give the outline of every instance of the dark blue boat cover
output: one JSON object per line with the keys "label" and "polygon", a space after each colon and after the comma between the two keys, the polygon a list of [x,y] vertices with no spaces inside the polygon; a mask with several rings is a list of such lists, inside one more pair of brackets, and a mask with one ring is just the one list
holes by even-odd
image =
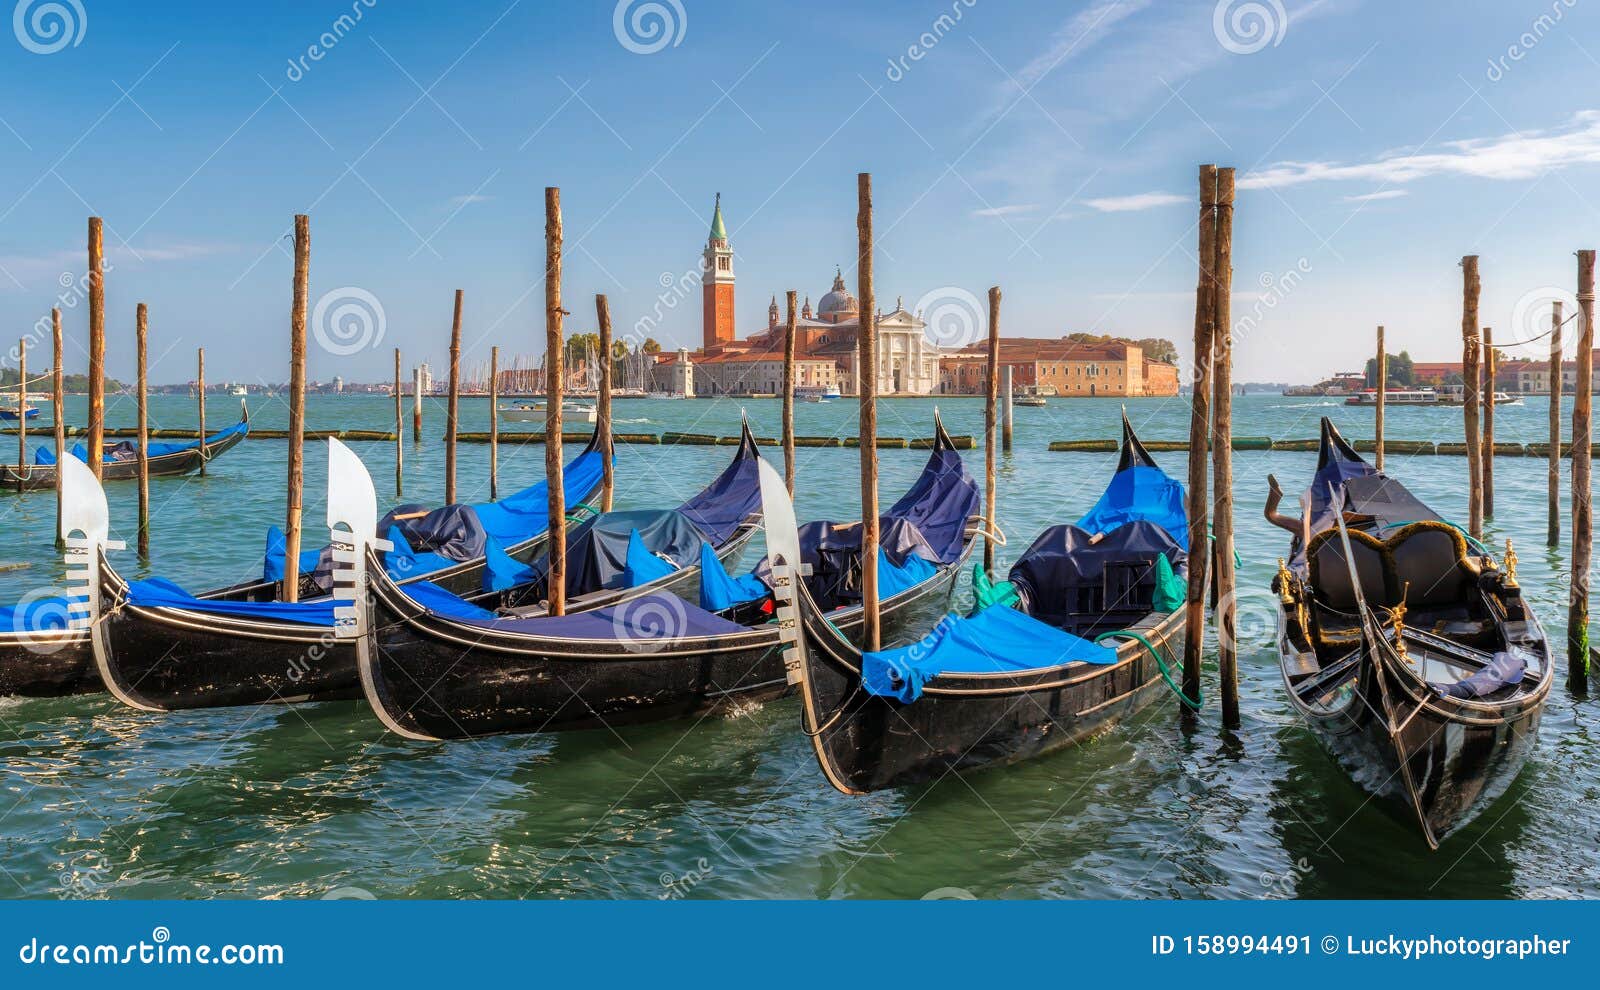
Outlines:
{"label": "dark blue boat cover", "polygon": [[918,699],[927,680],[942,674],[1022,671],[1074,662],[1109,664],[1116,662],[1116,650],[1070,634],[1006,606],[994,606],[968,619],[947,614],[921,641],[900,648],[863,654],[862,683],[868,693],[910,703]]}
{"label": "dark blue boat cover", "polygon": [[174,608],[220,615],[320,626],[333,627],[335,602],[331,599],[292,603],[278,602],[255,602],[203,599],[195,597],[171,581],[157,577],[128,583],[127,600],[135,606]]}
{"label": "dark blue boat cover", "polygon": [[403,592],[414,601],[433,613],[461,619],[495,619],[495,613],[469,602],[440,586],[428,581],[416,581],[404,587]]}
{"label": "dark blue boat cover", "polygon": [[619,641],[641,644],[640,653],[646,653],[643,645],[683,637],[699,637],[748,632],[747,628],[692,605],[678,596],[665,592],[654,592],[609,608],[562,616],[540,616],[524,618],[463,619],[464,624],[500,631],[510,631],[562,640]]}
{"label": "dark blue boat cover", "polygon": [[[825,521],[814,521],[800,527],[799,532],[803,562],[812,568],[807,585],[818,605],[826,610],[857,604],[861,601],[860,566],[862,527],[859,522],[838,524]],[[904,568],[911,557],[920,557],[927,561],[937,559],[937,551],[930,547],[916,526],[907,519],[885,516],[880,521],[880,598],[889,594],[883,584],[886,561],[890,568]],[[764,558],[754,573],[765,580],[767,573],[767,562]]]}
{"label": "dark blue boat cover", "polygon": [[[103,462],[112,462],[137,460],[138,454],[137,444],[133,441],[123,441],[103,448],[102,455]],[[200,443],[199,439],[190,441],[166,442],[149,442],[149,456],[154,457],[177,453],[198,448]],[[208,437],[206,441],[207,445],[214,445],[235,434],[248,434],[248,421],[242,421]],[[35,450],[35,463],[39,465],[50,465],[56,462],[53,449],[41,446]],[[81,442],[70,447],[70,453],[87,464],[88,451],[85,444]]]}
{"label": "dark blue boat cover", "polygon": [[905,519],[914,525],[934,555],[928,559],[941,564],[952,563],[961,556],[967,523],[977,510],[980,490],[968,475],[959,451],[942,446],[935,449],[916,482],[884,515],[885,519]]}
{"label": "dark blue boat cover", "polygon": [[391,533],[398,529],[413,556],[419,552],[434,553],[453,562],[473,560],[484,555],[488,534],[481,524],[476,507],[464,504],[443,506],[429,511],[422,506],[402,505],[385,514],[377,525],[377,533]]}
{"label": "dark blue boat cover", "polygon": [[1077,522],[1077,527],[1089,533],[1109,533],[1126,523],[1141,520],[1152,522],[1169,532],[1180,549],[1188,550],[1188,538],[1184,488],[1157,467],[1136,464],[1116,472],[1096,505]]}
{"label": "dark blue boat cover", "polygon": [[[566,589],[568,598],[604,589],[615,590],[632,586],[627,583],[628,548],[636,530],[646,554],[664,556],[680,567],[695,563],[704,537],[687,516],[677,510],[632,510],[594,515],[568,531]],[[526,578],[517,584],[530,586],[522,598],[537,600],[547,597],[548,556],[543,556],[528,566]]]}
{"label": "dark blue boat cover", "polygon": [[[460,562],[436,552],[418,551],[412,547],[400,527],[391,525],[386,532],[386,537],[392,548],[383,555],[385,570],[393,580],[402,581],[421,575],[433,574]],[[330,550],[324,549],[323,553],[331,563]],[[330,583],[318,581],[323,587],[331,587]],[[485,554],[488,549],[485,541]]]}
{"label": "dark blue boat cover", "polygon": [[[9,606],[0,606],[0,632],[24,633],[66,629],[69,625],[68,607],[71,600],[67,597],[55,596]],[[86,601],[85,597],[77,597],[77,601]]]}
{"label": "dark blue boat cover", "polygon": [[[1156,523],[1142,520],[1123,524],[1094,543],[1095,534],[1071,525],[1054,526],[1044,531],[1010,569],[1009,578],[1021,598],[1018,607],[1046,622],[1071,624],[1076,616],[1100,610],[1129,611],[1136,607],[1150,608],[1150,602],[1109,603],[1099,599],[1106,587],[1105,574],[1108,565],[1147,563],[1153,565],[1157,556],[1165,556],[1175,572],[1182,572],[1188,556],[1166,528]],[[1155,589],[1155,567],[1150,566],[1147,575],[1141,574],[1141,585],[1148,584],[1151,594]]]}
{"label": "dark blue boat cover", "polygon": [[703,609],[714,612],[719,612],[739,604],[764,598],[770,594],[770,588],[753,573],[734,578],[727,571],[709,543],[702,543],[699,560],[701,570],[700,589],[700,604]]}
{"label": "dark blue boat cover", "polygon": [[678,511],[688,518],[703,533],[706,540],[718,546],[726,542],[740,525],[761,509],[758,469],[759,454],[746,428],[736,457],[710,485],[679,506]]}
{"label": "dark blue boat cover", "polygon": [[[472,507],[484,532],[500,541],[503,547],[512,547],[545,533],[548,528],[548,489],[546,481],[541,481],[499,501],[476,503]],[[565,503],[570,512],[601,483],[604,467],[604,458],[600,451],[587,449],[565,466],[563,476]]]}
{"label": "dark blue boat cover", "polygon": [[1442,696],[1463,699],[1484,697],[1521,681],[1526,671],[1526,660],[1521,655],[1498,651],[1488,664],[1465,679],[1447,684],[1436,683],[1432,685]]}

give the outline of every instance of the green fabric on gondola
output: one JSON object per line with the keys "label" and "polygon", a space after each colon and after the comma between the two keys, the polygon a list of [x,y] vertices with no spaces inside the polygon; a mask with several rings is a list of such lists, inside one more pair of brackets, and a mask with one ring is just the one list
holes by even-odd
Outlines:
{"label": "green fabric on gondola", "polygon": [[1165,554],[1157,557],[1156,568],[1156,581],[1153,597],[1152,610],[1159,613],[1169,613],[1180,607],[1185,601],[1187,589],[1185,581],[1177,576]]}
{"label": "green fabric on gondola", "polygon": [[1011,581],[993,582],[980,563],[974,563],[973,574],[974,606],[969,615],[975,615],[993,605],[1014,606],[1019,600],[1019,595]]}

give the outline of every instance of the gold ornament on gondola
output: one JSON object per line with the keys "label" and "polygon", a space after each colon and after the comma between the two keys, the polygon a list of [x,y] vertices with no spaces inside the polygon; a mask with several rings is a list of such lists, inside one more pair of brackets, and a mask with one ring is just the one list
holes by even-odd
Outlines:
{"label": "gold ornament on gondola", "polygon": [[1278,589],[1282,601],[1288,602],[1293,600],[1292,583],[1292,576],[1287,566],[1284,558],[1277,558],[1278,569],[1277,573]]}
{"label": "gold ornament on gondola", "polygon": [[1404,640],[1404,620],[1407,610],[1405,600],[1409,590],[1409,582],[1405,583],[1401,599],[1390,611],[1391,624],[1394,634],[1394,646],[1396,654],[1402,662],[1409,662],[1409,658]]}
{"label": "gold ornament on gondola", "polygon": [[1505,572],[1505,584],[1514,586],[1517,582],[1517,556],[1514,550],[1512,540],[1508,537],[1505,542],[1504,566]]}

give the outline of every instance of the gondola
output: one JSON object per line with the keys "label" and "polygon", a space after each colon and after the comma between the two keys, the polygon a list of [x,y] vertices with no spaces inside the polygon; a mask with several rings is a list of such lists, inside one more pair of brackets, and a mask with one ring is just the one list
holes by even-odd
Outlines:
{"label": "gondola", "polygon": [[[441,596],[420,597],[385,576],[374,553],[365,557],[364,572],[340,579],[346,587],[368,586],[359,621],[340,628],[358,639],[362,685],[368,700],[387,728],[413,740],[470,737],[497,733],[573,730],[693,716],[768,700],[786,693],[780,622],[773,621],[768,562],[761,562],[735,593],[699,594],[698,603],[658,590],[581,615],[526,617],[499,615]],[[904,556],[882,555],[878,566],[898,588],[881,603],[885,636],[912,639],[941,613],[972,546],[978,493],[941,423],[930,458],[913,486],[882,518],[884,530],[900,535]],[[860,635],[862,614],[859,596],[860,525],[821,522],[808,525],[807,555],[815,564],[816,594],[829,602],[828,620],[845,635]],[[702,582],[724,583],[729,577],[702,547]],[[758,457],[760,495],[772,481],[772,467]],[[365,474],[351,484],[371,490]]]}
{"label": "gondola", "polygon": [[[1137,439],[1126,417],[1119,465],[1098,504],[1075,524],[1047,528],[1010,568],[1009,583],[990,587],[979,572],[980,610],[967,617],[946,616],[926,638],[910,646],[865,653],[835,631],[804,581],[793,580],[792,560],[801,559],[795,534],[767,532],[782,602],[797,620],[790,628],[790,676],[800,683],[803,725],[827,782],[844,793],[857,794],[941,778],[946,774],[1026,759],[1079,742],[1137,711],[1162,695],[1171,681],[1161,653],[1175,650],[1182,638],[1182,577],[1186,569],[1188,540],[1181,485],[1163,473]],[[783,502],[781,486],[764,497]]]}
{"label": "gondola", "polygon": [[1341,767],[1380,803],[1417,823],[1432,849],[1505,793],[1536,743],[1542,710],[1554,679],[1548,641],[1515,579],[1515,556],[1509,541],[1503,565],[1484,547],[1430,509],[1396,480],[1367,464],[1324,417],[1316,472],[1303,505],[1301,527],[1273,583],[1281,609],[1280,661],[1290,702]]}
{"label": "gondola", "polygon": [[[249,430],[248,410],[241,403],[241,421],[201,440],[181,442],[155,441],[149,443],[148,472],[150,477],[179,476],[191,473],[220,456],[247,437]],[[0,490],[17,491],[32,491],[55,488],[57,467],[53,450],[42,445],[35,450],[35,464],[0,463]],[[104,448],[101,480],[132,480],[138,478],[138,450],[134,441],[123,441]],[[88,454],[80,442],[71,452],[81,462]]]}
{"label": "gondola", "polygon": [[[282,564],[271,552],[271,537],[263,579],[196,596],[163,579],[128,581],[107,561],[99,561],[92,658],[101,684],[123,703],[148,711],[352,698],[360,695],[353,650],[333,635],[332,548],[301,554],[300,602],[278,602]],[[521,567],[521,559],[543,550],[547,520],[546,488],[542,482],[500,502],[443,507],[426,513],[404,505],[384,518],[394,531],[428,535],[437,541],[390,555],[386,562],[400,581],[436,581],[477,592],[492,566]],[[569,505],[583,504],[599,491],[604,457],[593,439],[569,465],[564,485]]]}

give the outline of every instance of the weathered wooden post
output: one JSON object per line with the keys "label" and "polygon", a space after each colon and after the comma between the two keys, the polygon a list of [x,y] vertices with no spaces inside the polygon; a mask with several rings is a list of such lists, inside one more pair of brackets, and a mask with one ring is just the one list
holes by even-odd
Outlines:
{"label": "weathered wooden post", "polygon": [[996,461],[998,385],[1000,375],[999,352],[999,312],[1002,295],[999,286],[989,288],[989,312],[985,385],[985,515],[984,570],[992,575],[996,562],[995,533],[997,468]]}
{"label": "weathered wooden post", "polygon": [[1375,466],[1380,473],[1384,468],[1384,442],[1387,371],[1387,361],[1384,326],[1377,327],[1376,402],[1375,439]]}
{"label": "weathered wooden post", "polygon": [[1481,349],[1478,328],[1480,282],[1477,256],[1468,255],[1462,258],[1464,285],[1462,328],[1463,342],[1463,409],[1469,476],[1468,503],[1469,533],[1474,539],[1482,540],[1482,483],[1479,396],[1480,372],[1479,364]]}
{"label": "weathered wooden post", "polygon": [[1240,726],[1237,661],[1233,499],[1232,483],[1231,412],[1233,393],[1231,381],[1232,340],[1231,335],[1232,232],[1234,207],[1235,169],[1228,167],[1217,169],[1216,247],[1214,268],[1215,286],[1211,299],[1214,314],[1216,367],[1214,371],[1214,431],[1213,456],[1215,559],[1218,577],[1219,609],[1216,617],[1218,628],[1218,657],[1223,727],[1234,730]]}
{"label": "weathered wooden post", "polygon": [[1553,302],[1551,343],[1549,363],[1549,448],[1547,455],[1547,546],[1559,547],[1561,529],[1559,492],[1561,452],[1561,423],[1560,402],[1563,388],[1562,345],[1562,300]]}
{"label": "weathered wooden post", "polygon": [[795,291],[791,288],[783,297],[789,307],[784,319],[783,330],[783,484],[789,491],[789,498],[794,499],[794,338],[799,329],[795,316]]}
{"label": "weathered wooden post", "polygon": [[566,537],[562,450],[564,371],[564,340],[561,289],[563,234],[559,187],[545,187],[546,285],[545,289],[546,331],[546,412],[545,451],[548,497],[548,613],[557,616],[565,613]]}
{"label": "weathered wooden post", "polygon": [[306,352],[306,324],[309,270],[309,219],[307,215],[296,215],[294,231],[294,268],[291,319],[291,370],[289,392],[288,467],[287,476],[288,502],[285,532],[285,555],[282,600],[291,603],[298,601],[299,569],[303,496],[303,456]]}
{"label": "weathered wooden post", "polygon": [[1483,515],[1486,520],[1494,517],[1494,422],[1497,361],[1494,349],[1492,327],[1482,328],[1483,376],[1485,387],[1483,400],[1482,449],[1481,462]]}
{"label": "weathered wooden post", "polygon": [[1189,536],[1188,587],[1186,601],[1183,694],[1190,699],[1199,697],[1205,626],[1204,610],[1209,553],[1207,478],[1214,341],[1214,315],[1211,304],[1216,241],[1217,166],[1208,163],[1199,167],[1198,274],[1194,328],[1194,367],[1190,424],[1187,509]]}
{"label": "weathered wooden post", "polygon": [[614,494],[612,379],[612,326],[607,297],[598,293],[596,300],[601,368],[599,387],[596,429],[599,434],[599,446],[603,459],[603,472],[601,512],[611,512]]}
{"label": "weathered wooden post", "polygon": [[57,469],[55,475],[56,513],[55,540],[57,549],[64,549],[65,545],[61,532],[63,483],[64,478],[59,466],[64,456],[68,456],[65,440],[64,377],[63,365],[64,347],[60,307],[54,307],[52,312],[53,356],[52,385],[53,429]]}
{"label": "weathered wooden post", "polygon": [[1578,251],[1578,292],[1579,320],[1571,443],[1572,447],[1571,475],[1573,524],[1568,634],[1568,688],[1577,693],[1586,693],[1589,662],[1589,577],[1593,537],[1591,487],[1593,357],[1595,282],[1595,250]]}
{"label": "weathered wooden post", "polygon": [[458,288],[455,293],[449,361],[446,437],[446,504],[455,504],[456,499],[458,412],[459,408],[459,366],[462,315],[464,291]]}
{"label": "weathered wooden post", "polygon": [[27,403],[28,389],[26,360],[27,338],[19,339],[18,357],[19,375],[16,405],[18,428],[17,489],[19,493],[26,491],[26,481],[28,460],[27,453],[27,419],[28,407]]}
{"label": "weathered wooden post", "polygon": [[394,404],[394,435],[396,462],[395,473],[396,497],[403,495],[403,400],[402,377],[402,356],[400,348],[394,348],[393,400]]}
{"label": "weathered wooden post", "polygon": [[423,400],[423,382],[421,365],[413,368],[413,439],[414,445],[419,444],[422,440]]}
{"label": "weathered wooden post", "polygon": [[1004,397],[1002,427],[1002,450],[1008,454],[1013,450],[1013,366],[1008,364],[1003,368],[1004,384]]}
{"label": "weathered wooden post", "polygon": [[200,346],[197,350],[197,424],[198,434],[201,444],[201,459],[199,472],[202,477],[207,473],[207,461],[205,440],[207,435],[206,430],[206,403],[205,358],[204,348]]}
{"label": "weathered wooden post", "polygon": [[879,529],[876,396],[878,371],[876,339],[877,335],[875,300],[873,282],[873,223],[870,173],[858,173],[858,296],[860,312],[857,365],[858,377],[862,515],[862,548],[861,571],[863,607],[863,650],[874,651],[880,649],[880,628],[878,578]]}
{"label": "weathered wooden post", "polygon": [[141,559],[147,560],[149,556],[149,485],[147,397],[148,381],[147,352],[148,339],[147,306],[141,301],[136,307],[136,375],[138,500],[137,551]]}
{"label": "weathered wooden post", "polygon": [[497,500],[498,445],[498,346],[491,346],[489,398],[490,409],[489,414],[489,492],[491,501]]}
{"label": "weathered wooden post", "polygon": [[103,469],[104,427],[104,379],[105,333],[103,251],[103,230],[101,217],[90,217],[88,223],[89,350],[89,394],[87,455],[90,468],[97,479],[101,478]]}

